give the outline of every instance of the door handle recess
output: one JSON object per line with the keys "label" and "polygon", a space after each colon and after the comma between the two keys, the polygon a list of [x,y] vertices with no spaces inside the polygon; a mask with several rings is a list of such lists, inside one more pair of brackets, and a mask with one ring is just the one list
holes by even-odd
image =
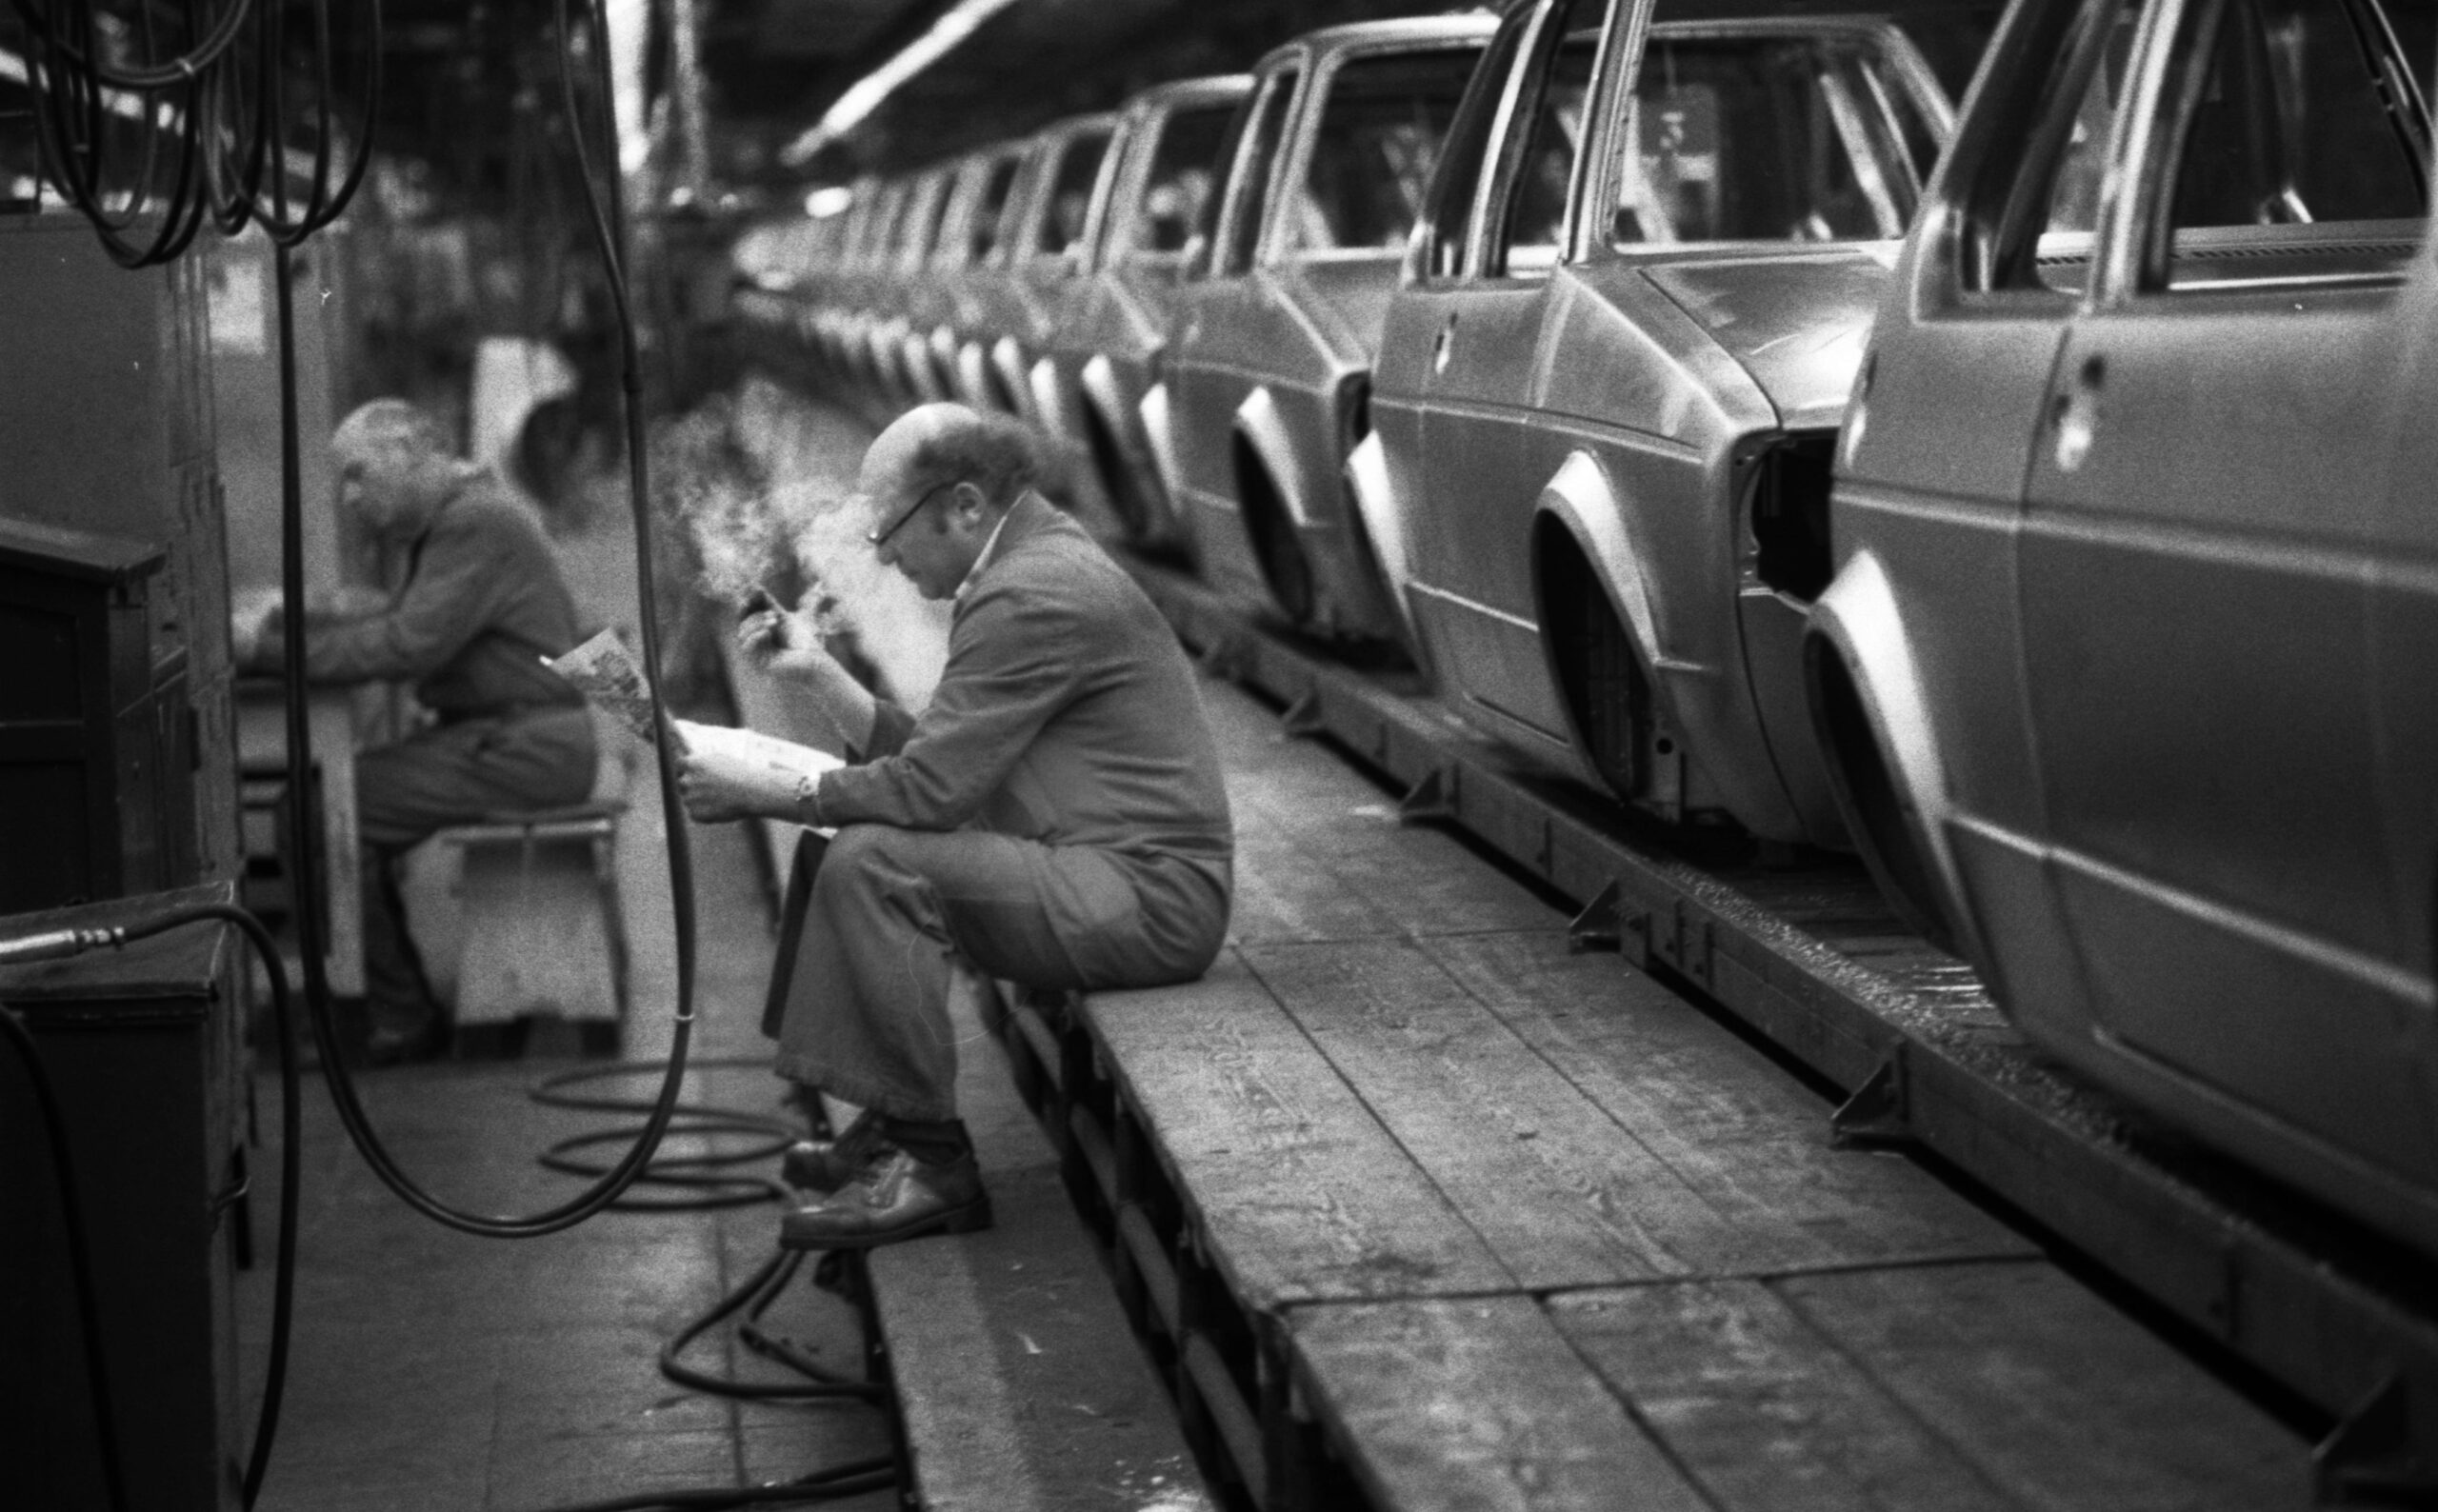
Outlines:
{"label": "door handle recess", "polygon": [[1444,373],[1451,358],[1454,333],[1457,322],[1456,317],[1451,314],[1445,321],[1435,336],[1432,348],[1432,368],[1434,375]]}
{"label": "door handle recess", "polygon": [[2090,356],[2068,378],[2052,400],[2053,456],[2058,471],[2070,473],[2079,469],[2088,460],[2098,436],[2101,399],[2105,377],[2105,361],[2100,355]]}

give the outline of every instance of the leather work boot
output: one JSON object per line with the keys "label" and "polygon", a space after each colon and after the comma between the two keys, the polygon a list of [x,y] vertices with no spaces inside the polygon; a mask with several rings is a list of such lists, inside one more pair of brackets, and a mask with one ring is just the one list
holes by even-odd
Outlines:
{"label": "leather work boot", "polygon": [[876,1116],[868,1110],[861,1113],[833,1140],[796,1142],[782,1156],[782,1178],[792,1188],[828,1194],[857,1181],[875,1162],[894,1149],[880,1130]]}
{"label": "leather work boot", "polygon": [[891,1149],[855,1183],[828,1197],[813,1199],[782,1218],[780,1244],[790,1249],[866,1248],[935,1233],[965,1233],[990,1227],[993,1222],[989,1196],[970,1152],[944,1165],[925,1165],[904,1151]]}

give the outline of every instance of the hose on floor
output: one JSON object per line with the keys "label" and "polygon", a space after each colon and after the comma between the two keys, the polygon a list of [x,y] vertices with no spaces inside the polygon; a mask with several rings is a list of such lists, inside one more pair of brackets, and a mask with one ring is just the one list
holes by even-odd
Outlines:
{"label": "hose on floor", "polygon": [[[797,1279],[806,1253],[779,1249],[735,1287],[671,1335],[658,1352],[658,1370],[670,1383],[710,1395],[747,1402],[856,1402],[881,1405],[889,1397],[886,1385],[843,1375],[815,1358],[805,1344],[764,1326],[764,1316]],[[641,1195],[631,1189],[611,1205],[626,1211],[709,1210],[788,1200],[791,1194],[782,1183],[738,1167],[768,1167],[799,1132],[782,1118],[708,1103],[679,1102],[668,1132],[670,1139],[729,1137],[745,1143],[681,1155],[662,1149],[632,1184],[675,1188],[669,1196]],[[836,1499],[886,1489],[897,1480],[893,1460],[882,1457],[831,1466],[801,1478],[752,1487],[694,1489],[649,1493],[551,1508],[549,1512],[629,1512],[766,1505]],[[579,1111],[647,1116],[652,1101],[590,1090],[599,1084],[657,1071],[658,1062],[631,1061],[569,1070],[543,1078],[529,1088],[529,1097],[542,1105]],[[696,1343],[733,1318],[736,1340],[751,1353],[802,1378],[796,1381],[744,1381],[690,1365],[682,1358]],[[632,1139],[632,1126],[614,1126],[573,1135],[549,1145],[537,1158],[547,1168],[575,1176],[595,1176],[601,1168],[578,1152]],[[696,1069],[768,1069],[766,1057],[697,1059]]]}
{"label": "hose on floor", "polygon": [[[885,1388],[838,1374],[811,1358],[803,1345],[764,1329],[761,1319],[799,1273],[805,1252],[778,1250],[741,1284],[682,1328],[660,1351],[659,1369],[672,1383],[740,1400],[886,1400]],[[733,1148],[657,1155],[634,1184],[677,1188],[677,1195],[655,1197],[629,1193],[613,1204],[621,1211],[709,1210],[793,1200],[789,1187],[765,1174],[749,1174],[737,1167],[755,1166],[765,1171],[799,1134],[784,1118],[711,1104],[679,1103],[669,1137],[740,1137],[750,1142]],[[554,1073],[531,1084],[528,1094],[536,1104],[563,1109],[629,1115],[648,1114],[653,1104],[647,1099],[572,1090],[658,1070],[658,1062],[629,1061]],[[683,1363],[682,1354],[713,1326],[742,1312],[737,1339],[752,1352],[807,1378],[804,1383],[749,1383],[712,1375]],[[578,1150],[631,1139],[631,1127],[610,1127],[578,1134],[556,1142],[537,1157],[546,1168],[581,1177],[597,1174],[599,1167],[580,1158]],[[737,1056],[696,1060],[697,1069],[768,1069],[768,1058]]]}

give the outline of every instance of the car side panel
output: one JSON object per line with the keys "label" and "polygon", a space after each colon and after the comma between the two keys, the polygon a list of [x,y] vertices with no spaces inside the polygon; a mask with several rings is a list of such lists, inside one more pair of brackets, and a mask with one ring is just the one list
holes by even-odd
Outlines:
{"label": "car side panel", "polygon": [[2359,289],[2297,298],[2288,291],[2157,295],[2080,318],[2060,370],[2050,443],[2037,451],[2021,550],[2028,673],[2068,911],[2089,969],[2100,1025],[2131,1045],[2372,1160],[2407,1159],[2411,1180],[2429,1180],[2431,1146],[2416,1065],[2388,1052],[2390,1039],[2428,1015],[2395,965],[2405,935],[2385,855],[2366,662],[2375,441],[2392,293]]}

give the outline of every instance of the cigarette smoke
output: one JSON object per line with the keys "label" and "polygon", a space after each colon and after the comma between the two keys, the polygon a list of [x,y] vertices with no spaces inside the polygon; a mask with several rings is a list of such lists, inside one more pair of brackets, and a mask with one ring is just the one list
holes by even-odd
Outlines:
{"label": "cigarette smoke", "polygon": [[[834,410],[812,405],[764,378],[754,377],[741,385],[732,407],[732,435],[764,480],[758,507],[769,532],[764,550],[790,553],[811,598],[817,595],[828,605],[829,622],[852,637],[856,649],[878,671],[882,692],[911,710],[927,705],[946,661],[949,606],[925,601],[900,573],[882,565],[864,536],[871,524],[852,501],[853,485],[870,433]],[[751,527],[739,527],[739,540],[749,538]],[[707,578],[712,558],[705,553]]]}
{"label": "cigarette smoke", "polygon": [[716,398],[667,426],[659,438],[655,466],[664,506],[682,522],[700,566],[697,587],[708,596],[738,607],[780,564],[784,531],[770,505],[769,482],[756,459],[741,441],[732,406]]}

